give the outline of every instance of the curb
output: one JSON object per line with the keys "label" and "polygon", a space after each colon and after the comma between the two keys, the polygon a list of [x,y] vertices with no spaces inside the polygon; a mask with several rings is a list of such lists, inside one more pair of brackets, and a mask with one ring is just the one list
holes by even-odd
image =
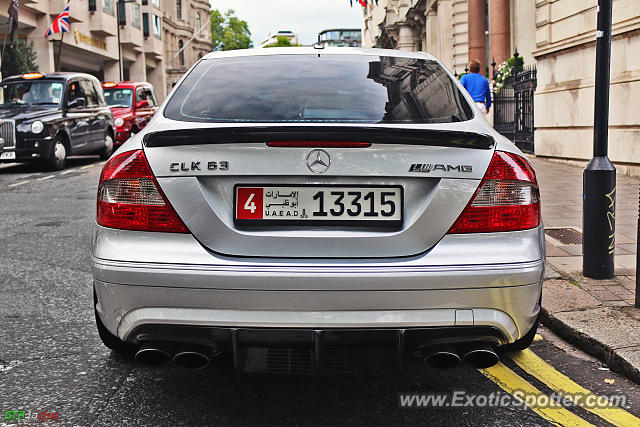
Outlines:
{"label": "curb", "polygon": [[542,307],[540,312],[542,324],[547,327],[559,336],[589,354],[595,357],[607,365],[611,370],[624,375],[635,382],[640,384],[640,371],[639,367],[634,365],[618,353],[617,350],[576,329],[560,320]]}

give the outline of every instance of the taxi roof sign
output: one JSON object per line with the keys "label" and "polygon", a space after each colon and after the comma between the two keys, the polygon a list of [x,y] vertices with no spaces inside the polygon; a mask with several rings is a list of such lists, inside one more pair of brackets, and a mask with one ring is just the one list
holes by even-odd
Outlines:
{"label": "taxi roof sign", "polygon": [[22,78],[25,79],[36,79],[45,77],[45,75],[44,73],[36,72],[32,72],[30,73],[26,73],[22,75]]}
{"label": "taxi roof sign", "polygon": [[103,81],[102,86],[107,88],[114,87],[117,85],[115,82],[104,82]]}

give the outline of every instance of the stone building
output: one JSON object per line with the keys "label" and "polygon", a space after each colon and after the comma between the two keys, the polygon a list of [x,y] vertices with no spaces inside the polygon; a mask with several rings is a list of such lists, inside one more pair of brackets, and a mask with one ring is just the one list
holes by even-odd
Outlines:
{"label": "stone building", "polygon": [[[212,49],[209,25],[202,25],[209,22],[209,3],[205,0],[141,0],[137,2],[121,3],[116,0],[70,0],[70,16],[71,32],[64,34],[58,67],[59,71],[78,71],[90,73],[102,80],[120,81],[118,65],[117,20],[118,13],[116,8],[120,7],[120,38],[123,80],[149,81],[154,85],[159,99],[163,99],[182,73],[200,57]],[[53,35],[48,40],[44,38],[45,31],[58,14],[62,12],[67,4],[67,0],[21,0],[19,8],[19,27],[16,37],[33,41],[37,55],[36,62],[42,72],[54,72],[58,56],[60,34]],[[0,22],[8,22],[7,10],[10,0],[0,0]],[[188,45],[182,54],[178,54],[179,47],[187,44],[199,28],[203,28]]]}
{"label": "stone building", "polygon": [[[379,0],[378,5],[363,10],[363,46],[427,51],[442,61],[453,73],[461,74],[470,58],[480,60],[485,74],[490,76],[492,59],[498,63],[511,56],[516,49],[524,57],[525,65],[537,66],[537,87],[534,99],[535,137],[534,149],[536,155],[574,160],[586,160],[592,157],[595,65],[595,35],[598,0]],[[640,115],[636,113],[640,105],[640,10],[640,0],[613,0],[613,35],[612,46],[609,156],[621,171],[640,176]]]}

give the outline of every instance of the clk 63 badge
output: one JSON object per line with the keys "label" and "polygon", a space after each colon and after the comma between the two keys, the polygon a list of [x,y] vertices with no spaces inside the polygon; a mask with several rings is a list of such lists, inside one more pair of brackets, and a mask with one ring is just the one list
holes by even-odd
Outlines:
{"label": "clk 63 badge", "polygon": [[207,162],[193,161],[191,162],[175,162],[170,164],[169,168],[171,172],[181,172],[200,171],[204,170],[215,171],[215,170],[224,171],[229,170],[229,161],[211,161]]}

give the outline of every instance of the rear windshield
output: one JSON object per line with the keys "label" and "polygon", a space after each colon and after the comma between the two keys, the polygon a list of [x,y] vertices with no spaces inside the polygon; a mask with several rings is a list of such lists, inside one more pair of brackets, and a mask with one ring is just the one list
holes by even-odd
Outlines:
{"label": "rear windshield", "polygon": [[236,58],[226,58],[200,61],[169,99],[164,115],[173,120],[203,122],[294,122],[317,123],[330,122],[381,123],[443,123],[470,120],[473,116],[472,109],[443,68],[434,61],[412,58],[330,55],[276,55]]}

